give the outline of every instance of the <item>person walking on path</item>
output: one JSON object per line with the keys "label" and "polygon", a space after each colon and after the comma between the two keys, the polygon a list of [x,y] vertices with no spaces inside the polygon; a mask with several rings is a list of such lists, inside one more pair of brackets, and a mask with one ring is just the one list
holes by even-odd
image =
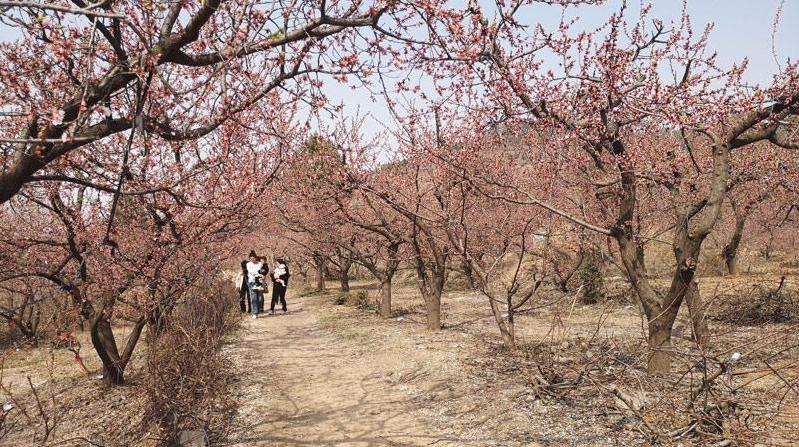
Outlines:
{"label": "person walking on path", "polygon": [[247,262],[246,260],[241,262],[241,270],[237,276],[237,288],[239,291],[239,299],[240,309],[242,313],[250,313],[250,301],[248,281]]}
{"label": "person walking on path", "polygon": [[287,313],[287,306],[285,298],[286,290],[290,274],[288,270],[288,267],[283,258],[279,258],[276,260],[277,264],[271,278],[273,285],[272,298],[270,308],[270,314],[274,314],[274,309],[277,302],[280,302],[283,312]]}
{"label": "person walking on path", "polygon": [[260,276],[259,283],[262,288],[261,294],[259,298],[258,313],[264,313],[264,295],[268,292],[268,288],[266,280],[269,274],[269,267],[266,258],[262,256],[258,258],[261,264],[261,268],[257,271]]}
{"label": "person walking on path", "polygon": [[259,258],[253,249],[249,255],[249,261],[246,265],[248,286],[250,297],[250,308],[253,319],[256,319],[258,315],[260,307],[259,303],[263,301],[263,286],[261,283],[262,276],[259,272],[263,266],[259,261]]}

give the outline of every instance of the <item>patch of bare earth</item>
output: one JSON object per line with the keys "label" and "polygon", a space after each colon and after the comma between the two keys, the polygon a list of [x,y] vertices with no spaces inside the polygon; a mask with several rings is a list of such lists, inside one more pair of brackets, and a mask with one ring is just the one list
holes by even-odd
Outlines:
{"label": "patch of bare earth", "polygon": [[[724,439],[706,433],[702,439],[693,431],[670,433],[692,427],[690,391],[702,377],[648,378],[644,369],[647,351],[641,318],[635,306],[616,301],[583,307],[572,294],[535,304],[516,316],[519,350],[509,353],[502,346],[485,298],[472,292],[450,292],[443,297],[444,329],[436,334],[425,330],[424,306],[412,285],[395,287],[394,318],[387,320],[351,305],[336,305],[338,292],[290,299],[290,314],[251,320],[230,351],[243,375],[237,394],[241,406],[231,444],[239,446],[380,446],[444,445],[449,446],[629,446],[652,445],[652,431],[661,436],[660,444],[679,446],[712,445]],[[794,346],[799,340],[795,331],[784,325],[751,328],[712,323],[715,356],[728,356],[737,350],[745,353],[732,376],[713,388],[719,393],[735,388],[740,404],[723,424],[742,424],[735,432],[765,440],[778,429],[782,433],[762,445],[787,445],[796,425],[793,394],[783,385],[777,393],[773,377],[746,384],[765,351],[749,349],[779,340],[783,346]],[[674,343],[677,351],[694,352],[687,315],[680,315]],[[631,412],[613,394],[618,388],[635,400],[636,412]],[[678,370],[696,361],[678,356],[674,366]],[[768,414],[782,396],[781,411],[775,418]],[[742,439],[735,445],[756,445]],[[775,363],[785,363],[772,353]]]}
{"label": "patch of bare earth", "polygon": [[445,297],[446,328],[438,333],[426,332],[417,296],[411,288],[401,288],[395,293],[396,317],[388,321],[349,306],[336,306],[331,295],[300,298],[291,303],[291,313],[250,321],[238,342],[231,349],[245,376],[239,394],[242,403],[234,445],[312,445],[316,446],[419,445],[455,446],[614,445],[628,440],[618,437],[615,426],[605,427],[594,411],[566,398],[555,401],[536,396],[536,383],[528,383],[528,376],[488,365],[499,348],[486,304],[478,296],[460,293]]}
{"label": "patch of bare earth", "polygon": [[[425,330],[424,307],[413,284],[396,284],[393,319],[386,320],[350,304],[336,305],[338,292],[300,298],[289,295],[290,313],[246,322],[224,353],[235,363],[237,382],[229,391],[240,405],[224,446],[633,446],[652,445],[650,429],[659,433],[662,446],[713,446],[734,436],[735,445],[794,445],[799,437],[798,370],[799,331],[795,323],[745,326],[711,319],[712,343],[705,360],[697,356],[686,314],[680,316],[673,340],[678,354],[673,375],[659,379],[648,378],[644,370],[647,350],[642,322],[636,307],[617,299],[590,306],[579,305],[576,295],[547,291],[516,316],[518,351],[505,351],[485,298],[476,292],[448,292],[443,298],[443,330],[434,334]],[[83,375],[65,350],[49,351],[48,347],[13,349],[4,355],[3,383],[14,393],[19,405],[7,415],[6,428],[13,426],[0,445],[120,446],[154,444],[154,436],[139,428],[146,401],[140,378],[144,351],[135,356],[126,386],[107,389],[95,377],[100,368],[86,334],[80,334],[85,362],[92,375]],[[743,357],[692,405],[690,395],[706,380],[697,365],[727,360],[734,351]],[[697,409],[707,408],[725,400],[731,403],[716,435],[711,422],[705,419],[697,432]],[[728,283],[703,282],[703,294],[728,303]],[[613,395],[618,388],[634,399],[637,411],[628,411]],[[26,384],[30,376],[43,404],[41,412]],[[375,285],[359,283],[356,293],[369,285],[368,294],[376,298]],[[744,277],[730,285],[744,287]],[[127,331],[118,327],[121,343]]]}
{"label": "patch of bare earth", "polygon": [[[81,352],[83,360],[91,375],[86,376],[74,362],[72,353],[62,349],[53,350],[47,346],[33,347],[23,347],[5,352],[3,356],[1,403],[14,404],[3,422],[0,446],[53,445],[68,447],[75,446],[100,445],[108,447],[133,445],[144,446],[155,444],[138,428],[145,405],[145,396],[138,382],[138,370],[143,367],[141,356],[135,356],[128,375],[128,384],[117,387],[106,387],[98,377],[102,366],[92,350],[88,332],[76,334],[82,346]],[[129,332],[129,326],[115,327],[118,343],[123,343]],[[31,392],[31,383],[36,392]]]}

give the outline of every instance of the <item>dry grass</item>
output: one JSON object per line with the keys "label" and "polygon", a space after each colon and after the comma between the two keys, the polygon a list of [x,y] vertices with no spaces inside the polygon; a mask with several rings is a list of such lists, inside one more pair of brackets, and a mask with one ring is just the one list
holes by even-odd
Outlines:
{"label": "dry grass", "polygon": [[[457,412],[459,408],[474,407],[476,413],[455,424],[458,430],[470,430],[467,423],[478,421],[503,445],[526,445],[524,439],[550,445],[713,445],[730,441],[740,445],[792,445],[799,436],[799,420],[796,416],[799,346],[799,327],[792,324],[764,324],[754,327],[712,321],[713,343],[705,352],[699,349],[691,339],[687,315],[680,315],[675,332],[675,363],[672,375],[652,378],[645,373],[647,353],[644,325],[636,307],[623,301],[608,301],[592,306],[580,305],[574,296],[550,290],[517,317],[519,348],[511,353],[503,348],[485,300],[477,293],[450,291],[442,298],[445,329],[440,335],[424,332],[424,310],[417,292],[410,283],[395,289],[395,318],[387,321],[342,305],[325,311],[324,324],[345,339],[377,349],[409,344],[456,356],[464,376],[457,379],[459,398],[437,413]],[[721,299],[754,278],[727,278],[701,280],[701,289]],[[742,359],[730,365],[728,360],[733,352],[742,352]],[[450,418],[440,417],[439,427],[454,423]],[[534,424],[535,431],[519,424]],[[498,413],[506,423],[495,420]]]}
{"label": "dry grass", "polygon": [[[157,339],[148,336],[154,344],[142,341],[127,368],[125,385],[109,387],[100,380],[101,364],[94,354],[88,333],[77,333],[77,339],[83,347],[81,354],[91,375],[87,376],[74,362],[72,351],[31,346],[4,352],[0,378],[0,403],[11,402],[14,407],[8,414],[0,414],[0,445],[117,446],[144,446],[169,445],[179,431],[189,427],[208,431],[213,439],[218,431],[222,437],[232,414],[227,392],[235,372],[220,353],[227,336],[238,324],[237,296],[233,297],[227,287],[222,291],[208,286],[205,297],[201,291],[192,296],[185,306],[178,305],[169,325]],[[124,344],[131,327],[115,324],[114,329],[118,344]]]}
{"label": "dry grass", "polygon": [[[462,445],[652,445],[713,445],[730,440],[740,445],[791,445],[799,436],[799,368],[799,328],[795,323],[759,320],[747,325],[711,311],[712,346],[702,352],[691,340],[687,315],[680,315],[674,332],[675,364],[673,374],[655,379],[646,375],[645,325],[624,281],[607,279],[608,299],[595,305],[581,305],[577,295],[547,288],[516,315],[518,350],[504,350],[485,298],[478,293],[448,290],[443,298],[443,332],[427,333],[423,303],[411,277],[395,283],[394,318],[382,321],[367,301],[335,306],[336,290],[313,294],[309,299],[323,329],[333,333],[354,352],[381,352],[377,359],[402,359],[403,363],[421,365],[417,372],[390,377],[393,386],[407,388],[417,406],[414,414],[439,433],[448,433]],[[47,347],[6,349],[2,381],[27,414],[13,409],[4,426],[11,429],[0,445],[23,445],[42,442],[46,417],[54,427],[48,435],[60,445],[86,445],[85,438],[106,446],[156,444],[160,435],[142,434],[139,426],[154,401],[146,392],[144,355],[134,356],[128,385],[108,390],[95,377],[84,377],[67,350],[50,352]],[[700,278],[701,293],[719,309],[749,303],[757,290],[772,291],[779,282],[779,274]],[[86,365],[93,372],[100,371],[86,334],[79,334]],[[373,303],[378,297],[375,283],[355,282],[350,297],[366,294]],[[795,296],[797,284],[788,280],[781,292]],[[38,392],[41,409],[26,384],[29,376]],[[115,330],[121,342],[128,332],[118,325]],[[741,352],[742,358],[730,366],[730,355]]]}

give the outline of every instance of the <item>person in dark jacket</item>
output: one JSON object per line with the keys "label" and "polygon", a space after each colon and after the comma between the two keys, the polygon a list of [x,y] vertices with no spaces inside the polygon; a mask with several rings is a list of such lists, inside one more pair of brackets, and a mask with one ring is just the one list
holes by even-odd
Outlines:
{"label": "person in dark jacket", "polygon": [[264,313],[264,296],[268,291],[268,287],[265,281],[269,273],[269,267],[267,261],[265,257],[260,257],[259,261],[262,265],[258,272],[264,278],[261,284],[263,290],[259,298],[259,313]]}
{"label": "person in dark jacket", "polygon": [[283,312],[287,313],[287,306],[285,298],[286,290],[290,275],[287,264],[283,258],[277,258],[276,261],[277,264],[272,275],[270,277],[273,285],[272,298],[270,308],[270,314],[274,314],[274,309],[277,302],[280,302]]}
{"label": "person in dark jacket", "polygon": [[240,308],[242,313],[250,313],[250,301],[248,281],[247,266],[246,268],[247,262],[246,260],[241,262],[241,268],[240,279],[238,287],[240,296],[239,297]]}

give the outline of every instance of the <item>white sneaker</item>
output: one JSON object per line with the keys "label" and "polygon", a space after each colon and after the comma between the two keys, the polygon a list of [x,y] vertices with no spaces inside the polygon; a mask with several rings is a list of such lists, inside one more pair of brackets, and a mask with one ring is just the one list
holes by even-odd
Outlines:
{"label": "white sneaker", "polygon": [[257,315],[255,314],[253,314],[251,318],[253,319],[257,319]]}

